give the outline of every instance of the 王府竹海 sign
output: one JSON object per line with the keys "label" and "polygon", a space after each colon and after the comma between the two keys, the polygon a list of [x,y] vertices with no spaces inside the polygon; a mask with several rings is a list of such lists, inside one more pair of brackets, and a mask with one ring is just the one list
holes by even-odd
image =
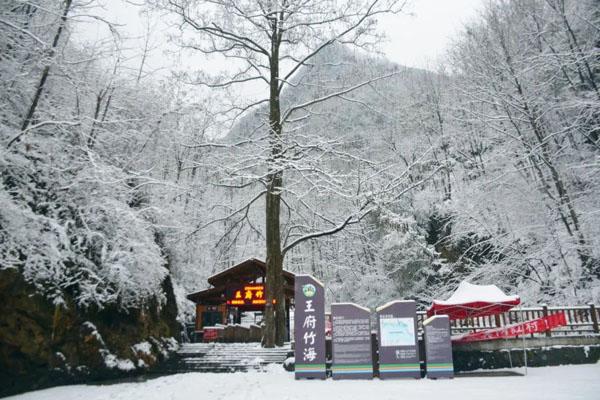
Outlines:
{"label": "\u738b\u5e9c\u7af9\u6d77 sign", "polygon": [[309,378],[326,379],[325,331],[325,311],[324,286],[317,280],[309,275],[295,275],[295,309],[294,313],[295,365],[295,379]]}

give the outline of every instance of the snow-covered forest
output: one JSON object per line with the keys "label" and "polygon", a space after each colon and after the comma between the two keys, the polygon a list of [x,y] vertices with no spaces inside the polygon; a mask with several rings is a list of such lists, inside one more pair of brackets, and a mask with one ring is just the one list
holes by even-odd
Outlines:
{"label": "snow-covered forest", "polygon": [[[144,64],[146,48],[139,48],[135,66],[120,53],[120,26],[112,25],[114,41],[91,43],[78,39],[76,26],[86,20],[111,24],[94,12],[93,1],[5,0],[0,4],[0,269],[15,271],[58,308],[71,298],[78,307],[133,309],[167,301],[163,283],[169,275],[177,297],[181,322],[193,311],[184,295],[204,287],[208,276],[248,257],[265,258],[265,206],[268,176],[275,170],[282,175],[280,221],[283,268],[310,273],[327,283],[329,301],[350,300],[373,307],[394,298],[414,298],[425,304],[452,291],[460,280],[494,284],[521,295],[526,303],[573,304],[600,300],[600,9],[596,0],[491,1],[456,37],[441,62],[427,70],[397,66],[376,51],[379,38],[374,24],[367,23],[356,33],[333,35],[329,42],[308,32],[289,38],[282,63],[281,92],[282,131],[276,144],[279,156],[273,164],[273,138],[269,136],[269,106],[260,96],[270,94],[265,61],[241,46],[226,48],[193,25],[212,18],[227,27],[270,2],[222,1],[211,13],[180,0],[139,2],[146,11],[169,18],[179,28],[175,41],[185,56],[219,52],[233,67],[218,76],[201,68],[149,74]],[[336,2],[307,1],[302,4],[315,15],[327,12]],[[332,27],[333,32],[352,18],[351,10]],[[401,4],[386,1],[382,8],[399,11]],[[298,58],[319,48],[318,53],[301,63]],[[258,34],[248,25],[248,38]]]}

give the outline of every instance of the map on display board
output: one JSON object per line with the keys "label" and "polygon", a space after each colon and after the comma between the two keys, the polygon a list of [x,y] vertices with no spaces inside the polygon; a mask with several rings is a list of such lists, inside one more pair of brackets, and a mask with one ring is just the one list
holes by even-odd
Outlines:
{"label": "map on display board", "polygon": [[384,347],[397,346],[415,346],[415,341],[414,322],[413,318],[387,318],[379,320],[380,326],[381,338],[381,342],[380,346]]}

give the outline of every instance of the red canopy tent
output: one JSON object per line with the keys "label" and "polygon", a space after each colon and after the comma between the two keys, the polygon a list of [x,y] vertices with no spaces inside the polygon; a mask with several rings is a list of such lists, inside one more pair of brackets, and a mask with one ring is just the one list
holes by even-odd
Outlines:
{"label": "red canopy tent", "polygon": [[[463,281],[459,285],[455,292],[446,300],[434,300],[432,304],[427,311],[427,316],[438,315],[448,315],[450,320],[473,318],[503,313],[520,304],[520,297],[516,295],[507,295],[494,285],[476,285]],[[566,316],[562,313],[555,314],[529,321],[525,321],[524,314],[522,309],[520,323],[479,331],[471,332],[452,338],[453,342],[467,342],[484,340],[503,339],[510,337],[521,336],[523,340],[523,353],[525,364],[525,373],[527,373],[527,355],[525,349],[525,335],[534,333],[543,332],[557,327],[566,325]]]}
{"label": "red canopy tent", "polygon": [[[450,320],[464,319],[499,314],[507,311],[520,304],[520,297],[516,295],[511,296],[507,295],[495,285],[475,285],[462,280],[454,293],[446,300],[434,300],[432,304],[427,311],[427,316],[438,315],[448,315]],[[525,374],[527,374],[527,357],[525,351],[525,345],[523,341],[523,346],[525,365]],[[458,338],[453,338],[453,342],[461,340],[475,333],[468,333]]]}
{"label": "red canopy tent", "polygon": [[451,320],[462,319],[476,317],[499,314],[507,311],[520,304],[520,297],[517,295],[507,295],[494,285],[476,285],[463,281],[459,285],[455,292],[446,300],[434,300],[433,303],[427,311],[427,316],[438,315],[448,315]]}

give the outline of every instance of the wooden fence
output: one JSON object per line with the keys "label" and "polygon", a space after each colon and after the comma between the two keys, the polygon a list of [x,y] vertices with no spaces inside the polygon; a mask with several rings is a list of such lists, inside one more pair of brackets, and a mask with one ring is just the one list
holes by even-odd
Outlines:
{"label": "wooden fence", "polygon": [[[566,326],[549,331],[537,334],[531,334],[530,337],[541,336],[562,336],[585,335],[592,335],[600,333],[598,308],[592,304],[585,306],[551,307],[547,306],[520,308],[516,308],[499,315],[480,317],[451,321],[452,336],[482,330],[499,327],[539,318],[549,315],[564,312],[566,316],[567,322]],[[424,311],[418,311],[417,316],[419,330],[422,330],[422,321],[427,318]]]}
{"label": "wooden fence", "polygon": [[[205,327],[203,335],[201,339],[205,342],[215,342],[238,343],[261,342],[262,336],[262,329],[259,325],[252,324],[248,326],[242,326],[238,324],[226,325],[217,324],[216,326],[209,327]],[[200,337],[195,339],[200,340]]]}
{"label": "wooden fence", "polygon": [[[567,325],[550,331],[527,335],[531,337],[572,336],[587,336],[600,334],[600,319],[599,308],[591,304],[586,306],[578,306],[556,307],[547,306],[520,308],[516,308],[499,315],[480,317],[451,321],[452,335],[456,335],[509,325],[539,318],[564,311],[567,321]],[[217,341],[260,341],[259,327],[255,327],[249,331],[249,335],[242,334],[240,328],[236,329],[232,326],[220,333]],[[417,318],[419,333],[422,333],[422,323],[427,318],[425,311],[417,311]],[[189,325],[190,336],[193,336],[193,324]],[[193,342],[195,338],[190,337]]]}

